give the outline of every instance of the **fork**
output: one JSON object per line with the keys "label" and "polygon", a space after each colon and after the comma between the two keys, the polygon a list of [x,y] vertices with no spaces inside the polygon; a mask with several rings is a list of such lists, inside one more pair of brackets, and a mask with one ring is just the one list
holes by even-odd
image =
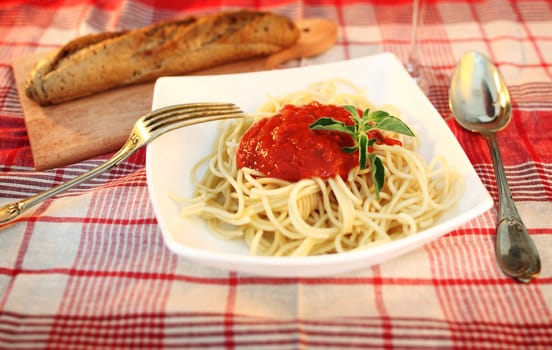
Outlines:
{"label": "fork", "polygon": [[210,121],[243,117],[244,115],[240,108],[230,103],[220,103],[206,102],[174,105],[152,111],[138,119],[125,143],[110,159],[91,170],[41,193],[18,201],[7,204],[0,208],[0,224],[10,222],[26,210],[47,199],[77,185],[102,173],[118,165],[125,160],[138,149],[160,136],[172,130],[191,125]]}

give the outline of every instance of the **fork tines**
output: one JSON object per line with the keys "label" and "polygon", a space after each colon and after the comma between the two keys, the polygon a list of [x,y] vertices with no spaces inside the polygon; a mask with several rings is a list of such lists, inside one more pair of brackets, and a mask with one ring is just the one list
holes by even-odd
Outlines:
{"label": "fork tines", "polygon": [[196,103],[173,105],[155,110],[143,118],[144,125],[151,131],[156,131],[162,128],[169,127],[170,129],[205,122],[224,119],[235,118],[240,118],[244,116],[243,112],[239,107],[232,103],[203,102],[205,103]]}

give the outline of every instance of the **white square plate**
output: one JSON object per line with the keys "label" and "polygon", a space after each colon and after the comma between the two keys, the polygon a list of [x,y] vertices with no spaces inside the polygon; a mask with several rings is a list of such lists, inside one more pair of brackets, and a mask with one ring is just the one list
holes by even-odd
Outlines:
{"label": "white square plate", "polygon": [[347,79],[366,89],[367,98],[377,106],[390,104],[398,109],[402,118],[417,131],[421,139],[420,152],[427,161],[437,155],[443,156],[464,175],[467,188],[459,204],[445,213],[433,227],[406,238],[363,250],[339,254],[305,257],[264,257],[250,256],[245,242],[221,240],[209,232],[204,221],[196,217],[184,218],[179,216],[177,204],[170,198],[171,194],[188,197],[194,192],[190,178],[192,166],[200,159],[210,153],[217,129],[218,121],[186,127],[164,135],[150,144],[147,149],[146,160],[147,181],[151,200],[166,244],[175,253],[203,264],[224,269],[260,275],[288,277],[329,275],[368,267],[398,256],[421,246],[445,234],[488,210],[493,204],[492,199],[480,180],[458,142],[442,118],[414,82],[394,55],[386,53],[362,58],[314,66],[251,73],[211,76],[190,76],[161,78],[156,82],[152,109],[180,103],[213,101],[237,103],[246,112],[255,112],[260,104],[267,100],[267,95],[277,96],[304,88],[313,82],[335,78]]}

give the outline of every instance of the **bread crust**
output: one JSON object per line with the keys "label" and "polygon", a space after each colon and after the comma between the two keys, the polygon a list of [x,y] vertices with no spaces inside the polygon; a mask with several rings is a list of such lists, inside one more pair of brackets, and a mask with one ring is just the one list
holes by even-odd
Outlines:
{"label": "bread crust", "polygon": [[35,65],[26,82],[26,95],[41,105],[56,104],[121,86],[154,80],[162,76],[179,75],[235,61],[274,53],[294,44],[299,39],[299,30],[291,20],[273,13],[250,11],[232,11],[201,17],[192,17],[162,22],[138,29],[116,32],[109,32],[84,36],[73,40],[44,58]]}

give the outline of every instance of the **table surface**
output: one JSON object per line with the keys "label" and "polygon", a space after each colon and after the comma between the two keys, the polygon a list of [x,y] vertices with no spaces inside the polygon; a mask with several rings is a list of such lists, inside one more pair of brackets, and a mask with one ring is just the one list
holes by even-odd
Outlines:
{"label": "table surface", "polygon": [[[495,208],[430,244],[383,264],[342,275],[313,278],[270,278],[212,269],[174,255],[165,246],[148,197],[144,149],[131,157],[127,162],[80,187],[41,204],[0,231],[0,348],[9,348],[259,348],[290,349],[325,348],[435,348],[552,349],[552,87],[552,2],[541,0],[506,1],[502,0],[452,1],[429,1],[421,41],[421,54],[429,85],[428,97],[447,122],[495,201],[497,193],[489,152],[483,138],[460,128],[449,115],[447,100],[448,78],[462,52],[475,49],[487,54],[500,68],[510,89],[514,109],[511,123],[498,137],[513,198],[542,256],[542,273],[530,284],[516,283],[499,272],[494,257]],[[12,70],[12,59],[41,50],[55,49],[76,36],[94,32],[143,26],[163,19],[243,7],[276,12],[293,18],[324,17],[339,23],[339,40],[329,52],[305,63],[331,62],[390,51],[404,61],[408,52],[412,1],[211,1],[176,4],[166,1],[67,1],[9,0],[0,6],[0,204],[45,190],[103,162],[109,154],[48,171],[35,171]]]}

